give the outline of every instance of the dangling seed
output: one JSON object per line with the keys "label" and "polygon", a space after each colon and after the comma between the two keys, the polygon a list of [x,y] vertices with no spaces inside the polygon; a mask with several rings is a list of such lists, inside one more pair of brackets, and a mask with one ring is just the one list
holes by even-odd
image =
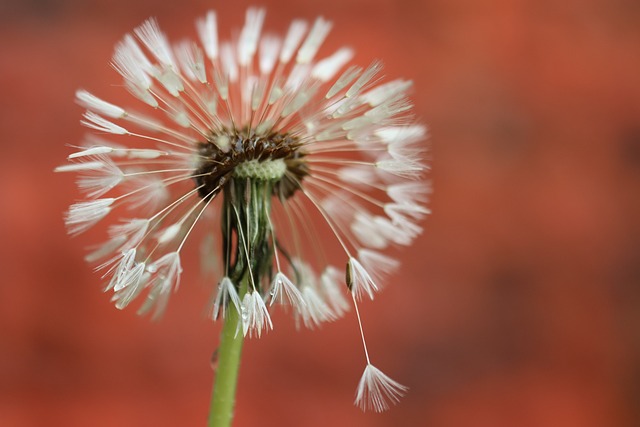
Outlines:
{"label": "dangling seed", "polygon": [[347,288],[348,286],[349,291],[352,291],[353,281],[352,277],[351,264],[350,262],[347,262],[346,267],[346,279],[345,277]]}

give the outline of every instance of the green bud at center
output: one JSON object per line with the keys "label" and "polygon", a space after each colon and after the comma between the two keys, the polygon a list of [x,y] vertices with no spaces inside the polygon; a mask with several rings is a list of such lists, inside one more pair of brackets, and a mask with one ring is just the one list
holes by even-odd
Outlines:
{"label": "green bud at center", "polygon": [[233,173],[235,177],[242,178],[248,178],[266,181],[279,181],[285,174],[287,167],[284,159],[281,158],[277,159],[269,159],[261,161],[257,159],[248,160],[238,164],[235,168]]}

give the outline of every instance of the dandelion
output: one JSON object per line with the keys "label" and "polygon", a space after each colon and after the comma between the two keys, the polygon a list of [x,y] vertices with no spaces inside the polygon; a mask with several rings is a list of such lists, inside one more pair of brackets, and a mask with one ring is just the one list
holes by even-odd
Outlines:
{"label": "dandelion", "polygon": [[[425,168],[421,143],[426,136],[426,128],[412,120],[408,80],[383,81],[380,61],[365,67],[350,64],[354,50],[344,47],[327,56],[319,52],[333,24],[321,17],[311,23],[294,19],[284,37],[262,32],[266,11],[252,7],[238,36],[227,40],[219,37],[216,12],[211,11],[195,23],[199,40],[171,43],[154,18],[148,20],[118,42],[110,65],[124,78],[124,86],[133,97],[132,107],[116,105],[84,89],[76,91],[77,103],[86,108],[81,123],[93,132],[68,158],[69,162],[55,171],[78,173],[77,184],[85,199],[72,205],[64,217],[69,233],[77,236],[107,218],[118,217],[117,223],[108,227],[108,239],[86,256],[102,274],[116,307],[122,309],[142,299],[138,313],[161,317],[181,280],[183,248],[194,240],[202,241],[204,270],[221,272],[209,304],[211,318],[224,321],[210,425],[230,424],[240,350],[244,337],[258,337],[272,328],[271,311],[279,306],[292,314],[297,324],[312,328],[341,317],[351,305],[355,308],[367,365],[357,389],[356,406],[381,412],[397,402],[407,389],[371,365],[358,305],[365,298],[373,299],[383,281],[399,264],[385,252],[389,248],[409,245],[422,230],[418,224],[429,212],[425,206],[430,190],[422,178]],[[336,260],[346,267],[342,269],[328,263]]]}

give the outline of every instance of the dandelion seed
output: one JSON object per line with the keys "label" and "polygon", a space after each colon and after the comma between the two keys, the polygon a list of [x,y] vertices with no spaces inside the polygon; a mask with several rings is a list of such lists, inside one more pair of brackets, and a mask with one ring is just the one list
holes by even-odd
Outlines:
{"label": "dandelion seed", "polygon": [[300,291],[303,304],[297,307],[296,316],[296,320],[301,319],[304,326],[311,329],[321,325],[321,323],[335,320],[337,317],[333,312],[319,283],[313,270],[309,264],[299,259],[294,259],[292,262],[292,267],[297,273],[300,278]]}
{"label": "dandelion seed", "polygon": [[356,394],[355,405],[361,408],[363,411],[372,410],[376,412],[382,412],[388,409],[390,405],[398,403],[401,397],[407,392],[408,388],[402,385],[390,378],[373,365],[368,363],[358,385]]}
{"label": "dandelion seed", "polygon": [[246,293],[243,299],[241,309],[243,334],[251,336],[256,335],[260,337],[263,329],[274,329],[267,309],[261,296],[257,291],[256,291]]}
{"label": "dandelion seed", "polygon": [[304,306],[302,306],[300,311],[303,322],[306,327],[312,329],[324,322],[335,320],[335,315],[323,299],[316,289],[310,286],[305,286],[302,291],[304,302]]}
{"label": "dandelion seed", "polygon": [[347,266],[346,281],[347,285],[353,294],[359,299],[366,293],[371,299],[374,299],[374,293],[378,291],[379,289],[367,271],[358,260],[352,257],[348,261]]}
{"label": "dandelion seed", "polygon": [[79,104],[87,108],[112,118],[121,118],[125,116],[125,110],[113,104],[107,102],[99,98],[84,90],[79,90],[75,93]]}
{"label": "dandelion seed", "polygon": [[292,305],[296,310],[300,311],[305,304],[304,298],[296,286],[282,273],[278,272],[274,277],[270,293],[271,301],[270,305],[277,301],[282,304],[286,303]]}
{"label": "dandelion seed", "polygon": [[347,299],[343,295],[344,288],[340,286],[342,283],[342,275],[338,269],[332,266],[328,266],[322,274],[320,278],[321,288],[327,302],[332,311],[336,317],[340,317],[349,310],[350,306]]}
{"label": "dandelion seed", "polygon": [[69,233],[73,235],[79,234],[89,229],[109,214],[111,210],[114,199],[111,198],[110,198],[77,203],[71,206],[65,218],[65,222],[67,226]]}
{"label": "dandelion seed", "polygon": [[146,300],[139,310],[139,314],[145,314],[153,310],[153,318],[156,319],[160,317],[166,309],[169,297],[172,291],[177,290],[180,282],[180,277],[182,270],[179,252],[176,251],[165,254],[156,261],[150,264],[146,267],[146,271],[149,273],[147,286],[149,286],[150,290]]}
{"label": "dandelion seed", "polygon": [[[69,233],[77,236],[113,216],[105,243],[93,247],[85,259],[98,265],[116,308],[123,309],[142,299],[138,313],[161,317],[180,282],[185,246],[194,242],[202,249],[203,272],[220,272],[213,297],[208,301],[211,318],[226,322],[239,316],[236,332],[258,337],[273,328],[269,308],[278,303],[291,306],[295,321],[311,328],[338,318],[350,309],[349,295],[358,320],[367,365],[357,392],[356,404],[364,409],[385,410],[407,390],[371,365],[358,305],[364,295],[372,298],[399,263],[385,252],[388,248],[410,245],[423,229],[419,224],[429,212],[425,206],[431,187],[421,179],[426,168],[422,156],[426,128],[412,120],[408,95],[412,82],[401,79],[384,81],[379,60],[368,66],[351,64],[355,50],[345,46],[325,55],[322,46],[333,25],[321,16],[312,23],[294,19],[284,37],[262,33],[267,20],[264,9],[248,9],[244,26],[227,37],[219,33],[217,13],[211,11],[196,22],[197,40],[171,43],[155,19],[149,19],[117,43],[111,62],[132,97],[132,106],[115,104],[82,88],[76,92],[77,102],[87,109],[80,122],[93,133],[108,134],[113,142],[90,136],[68,156],[69,163],[54,170],[78,174],[77,184],[86,199],[71,205],[64,218]],[[341,249],[337,252],[324,242],[325,237]],[[346,263],[344,270],[327,263]]]}
{"label": "dandelion seed", "polygon": [[222,312],[222,317],[226,319],[226,314],[229,304],[232,303],[237,312],[241,312],[241,302],[235,287],[228,277],[224,277],[218,286],[215,301],[213,307],[212,316],[215,321],[218,317],[221,310]]}
{"label": "dandelion seed", "polygon": [[381,253],[373,250],[363,248],[358,252],[358,256],[362,264],[370,273],[379,282],[395,272],[399,267],[399,261]]}

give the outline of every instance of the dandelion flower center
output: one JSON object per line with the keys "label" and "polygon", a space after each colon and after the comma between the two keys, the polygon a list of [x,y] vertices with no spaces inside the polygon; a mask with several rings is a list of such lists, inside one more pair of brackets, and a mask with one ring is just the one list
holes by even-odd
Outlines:
{"label": "dandelion flower center", "polygon": [[304,159],[306,153],[299,149],[301,145],[299,139],[291,135],[272,132],[266,135],[258,135],[252,130],[223,130],[212,134],[208,140],[197,144],[198,159],[194,174],[194,178],[199,194],[203,198],[211,198],[221,191],[231,178],[246,178],[273,182],[273,193],[285,199],[291,197],[299,187],[302,180],[308,173],[308,168]]}

